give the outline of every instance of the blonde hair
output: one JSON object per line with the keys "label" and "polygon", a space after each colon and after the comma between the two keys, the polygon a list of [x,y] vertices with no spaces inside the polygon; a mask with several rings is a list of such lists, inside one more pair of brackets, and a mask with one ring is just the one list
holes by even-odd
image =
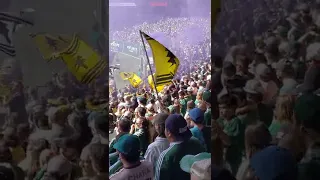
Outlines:
{"label": "blonde hair", "polygon": [[277,100],[275,110],[275,117],[278,121],[283,122],[288,122],[293,123],[293,112],[295,100],[293,96],[289,95],[282,95],[277,98]]}
{"label": "blonde hair", "polygon": [[198,100],[202,100],[203,92],[201,91],[202,92],[198,92],[196,96],[197,101]]}

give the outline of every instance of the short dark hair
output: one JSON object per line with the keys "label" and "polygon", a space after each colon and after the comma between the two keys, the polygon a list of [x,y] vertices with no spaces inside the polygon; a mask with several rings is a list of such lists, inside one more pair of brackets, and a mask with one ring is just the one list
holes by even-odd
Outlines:
{"label": "short dark hair", "polygon": [[138,106],[137,111],[139,115],[144,117],[146,114],[146,109],[142,107],[139,107]]}
{"label": "short dark hair", "polygon": [[130,132],[131,126],[131,122],[128,118],[124,117],[118,121],[118,125],[120,129],[124,132]]}
{"label": "short dark hair", "polygon": [[161,113],[157,114],[154,118],[154,125],[158,125],[159,127],[158,131],[157,132],[159,137],[166,137],[165,134],[165,121],[169,115],[170,114],[164,113]]}

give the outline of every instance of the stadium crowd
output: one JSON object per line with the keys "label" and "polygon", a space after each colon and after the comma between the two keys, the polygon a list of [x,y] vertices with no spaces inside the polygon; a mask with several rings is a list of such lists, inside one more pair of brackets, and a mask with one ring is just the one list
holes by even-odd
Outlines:
{"label": "stadium crowd", "polygon": [[[41,180],[102,180],[106,179],[117,180],[133,179],[138,180],[171,180],[176,179],[187,180],[191,179],[206,180],[210,179],[265,180],[320,180],[319,168],[320,106],[319,90],[320,86],[319,63],[320,58],[319,25],[320,4],[300,4],[286,12],[281,11],[276,1],[265,3],[249,12],[248,7],[238,3],[236,8],[230,6],[222,12],[216,30],[217,39],[212,47],[214,56],[203,55],[193,59],[196,63],[192,68],[182,59],[188,59],[189,49],[179,55],[179,50],[173,50],[181,60],[181,72],[162,92],[156,93],[147,87],[124,89],[111,95],[110,99],[106,96],[109,87],[99,81],[89,87],[82,87],[66,74],[61,75],[48,84],[50,90],[42,98],[33,88],[26,91],[21,83],[15,83],[12,89],[12,96],[5,101],[7,111],[2,112],[3,123],[0,145],[0,180],[20,180],[24,179]],[[171,34],[176,29],[192,21],[182,19],[163,20],[157,30]],[[226,17],[232,8],[235,12],[234,17],[244,10],[253,18],[246,21],[229,21]],[[126,40],[139,41],[138,26],[135,32],[130,30],[118,37]],[[157,26],[144,24],[142,29],[147,33],[155,32],[147,28]],[[110,128],[114,128],[117,135],[114,139],[109,139]],[[204,52],[202,47],[191,46],[200,52]],[[211,46],[206,40],[204,47]],[[221,26],[222,21],[231,22]],[[205,37],[210,37],[208,28]],[[235,27],[242,29],[234,32]],[[249,4],[254,1],[245,1]]]}

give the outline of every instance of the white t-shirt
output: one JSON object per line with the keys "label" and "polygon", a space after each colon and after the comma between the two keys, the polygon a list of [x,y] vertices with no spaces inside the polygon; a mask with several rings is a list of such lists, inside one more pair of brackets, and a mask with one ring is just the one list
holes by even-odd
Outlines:
{"label": "white t-shirt", "polygon": [[118,172],[112,175],[109,179],[112,180],[153,180],[154,174],[153,170],[153,166],[150,162],[146,161],[141,161],[141,164],[138,166],[134,168],[128,169],[123,168]]}

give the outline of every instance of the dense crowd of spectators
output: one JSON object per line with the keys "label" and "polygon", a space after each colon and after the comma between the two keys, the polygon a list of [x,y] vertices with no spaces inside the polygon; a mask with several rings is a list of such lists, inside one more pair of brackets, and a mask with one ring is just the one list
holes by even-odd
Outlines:
{"label": "dense crowd of spectators", "polygon": [[[250,11],[253,1],[247,0],[246,5],[225,3],[217,26],[212,48],[214,56],[210,57],[207,53],[201,53],[191,60],[194,48],[198,52],[210,47],[210,28],[208,19],[190,18],[165,19],[155,24],[146,24],[115,33],[112,37],[133,42],[140,42],[139,30],[149,33],[160,31],[171,37],[177,37],[184,26],[195,25],[206,28],[202,45],[194,45],[183,42],[172,48],[180,59],[182,69],[177,77],[160,92],[156,93],[151,88],[143,87],[136,89],[129,87],[113,94],[108,98],[108,85],[98,81],[85,88],[66,74],[56,77],[49,83],[48,93],[41,97],[34,88],[26,91],[21,83],[13,83],[11,96],[4,100],[5,111],[1,111],[2,127],[0,146],[0,180],[20,180],[24,179],[41,180],[105,180],[145,179],[166,180],[212,179],[263,180],[319,180],[320,100],[319,96],[320,80],[319,3],[292,5],[286,1],[267,1]],[[113,129],[116,135],[113,139],[108,138]],[[228,10],[236,20],[229,19]],[[190,61],[194,63],[190,68]],[[251,16],[248,20],[242,19]]]}

